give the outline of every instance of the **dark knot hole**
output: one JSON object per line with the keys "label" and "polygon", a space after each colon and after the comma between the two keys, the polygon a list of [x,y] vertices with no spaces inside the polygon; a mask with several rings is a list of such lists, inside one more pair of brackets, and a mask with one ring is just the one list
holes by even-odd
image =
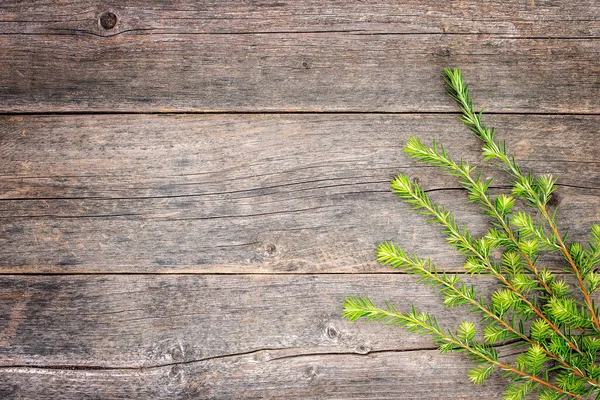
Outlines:
{"label": "dark knot hole", "polygon": [[113,12],[104,12],[100,17],[100,25],[105,29],[111,29],[115,27],[117,23],[118,18],[117,17]]}

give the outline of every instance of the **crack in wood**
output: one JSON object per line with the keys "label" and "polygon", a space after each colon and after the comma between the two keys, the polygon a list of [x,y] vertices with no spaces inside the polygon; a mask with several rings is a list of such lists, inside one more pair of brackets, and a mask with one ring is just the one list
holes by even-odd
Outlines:
{"label": "crack in wood", "polygon": [[[102,370],[136,370],[143,371],[199,363],[209,361],[228,359],[239,357],[257,355],[262,353],[285,352],[299,349],[292,347],[285,348],[263,348],[241,352],[218,355],[196,359],[144,366],[111,366],[89,365],[54,365],[24,364],[0,365],[0,370],[23,368],[40,369],[66,370],[79,371]],[[360,351],[320,352],[310,352],[279,356],[280,357],[265,357],[264,361],[266,362],[303,357],[336,356],[357,356],[364,357],[372,354],[391,353],[401,353],[420,352],[434,350],[438,347],[430,346],[408,349],[388,349]]]}
{"label": "crack in wood", "polygon": [[[72,200],[97,200],[101,201],[128,200],[146,200],[165,199],[188,198],[244,193],[269,189],[274,189],[289,186],[314,183],[320,181],[336,180],[334,179],[324,179],[322,180],[308,181],[286,184],[252,188],[235,191],[184,194],[168,195],[146,196],[116,197],[87,196],[67,197],[28,197],[0,198],[0,202],[15,201],[49,201]],[[240,199],[253,198],[283,194],[338,187],[349,187],[372,184],[386,184],[390,182],[389,180],[379,180],[381,181],[358,182],[342,183],[334,185],[319,186],[287,191],[280,191],[264,194],[259,194],[254,196],[236,197],[234,199]],[[132,213],[124,213],[122,214],[92,215],[76,216],[35,215],[23,216],[10,216],[0,217],[0,219],[17,218],[65,218],[94,217],[101,218],[105,217],[138,216],[143,216],[146,214]],[[390,190],[373,190],[333,193],[322,196],[311,196],[310,198],[352,194],[386,193],[390,193]],[[556,186],[578,189],[593,190],[600,190],[600,187],[579,185],[557,182]],[[433,192],[454,191],[465,191],[466,189],[458,187],[443,187],[422,189],[427,193]],[[489,189],[500,190],[512,189],[512,186],[506,185],[498,185],[496,186],[489,186]],[[296,197],[287,199],[286,201],[302,199],[305,197]],[[222,216],[225,217],[238,217],[236,216]],[[271,202],[266,202],[258,204],[266,204]]]}
{"label": "crack in wood", "polygon": [[[367,348],[350,351],[301,352],[293,354],[286,354],[279,356],[270,356],[270,353],[275,353],[288,352],[292,350],[301,350],[296,347],[274,348],[263,348],[240,352],[212,356],[195,359],[143,366],[111,366],[89,365],[54,365],[24,364],[0,365],[0,370],[15,369],[45,369],[58,370],[85,371],[96,370],[100,371],[123,370],[136,370],[140,371],[158,369],[200,363],[208,361],[222,360],[239,357],[258,355],[264,354],[264,357],[257,357],[256,360],[262,362],[269,362],[300,358],[335,356],[342,356],[359,357],[372,356],[377,354],[439,352],[439,348],[434,345],[430,346],[424,346],[405,349],[376,349],[374,350]],[[498,349],[507,348],[519,341],[513,340],[505,343],[497,344],[491,346]],[[500,357],[510,357],[517,353],[511,354],[504,354]]]}

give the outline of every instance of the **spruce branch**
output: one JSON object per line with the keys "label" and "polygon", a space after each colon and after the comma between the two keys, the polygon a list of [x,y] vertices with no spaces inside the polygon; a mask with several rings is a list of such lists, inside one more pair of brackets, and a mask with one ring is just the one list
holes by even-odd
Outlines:
{"label": "spruce branch", "polygon": [[[527,379],[527,388],[535,388],[531,383],[544,386],[558,393],[574,398],[584,398],[580,394],[569,391],[538,377],[546,360],[545,352],[537,345],[531,346],[518,361],[518,366],[513,366],[500,362],[497,352],[494,347],[475,342],[476,328],[474,323],[462,322],[455,333],[450,331],[444,332],[441,328],[436,318],[426,313],[419,313],[413,306],[410,312],[404,313],[399,312],[393,304],[387,303],[387,309],[378,308],[369,298],[349,297],[344,301],[344,317],[351,322],[363,318],[367,321],[379,321],[391,325],[400,325],[410,332],[431,335],[442,352],[465,352],[477,362],[478,366],[469,372],[468,376],[475,384],[482,384],[492,373],[495,367],[504,371],[509,375]],[[511,398],[515,398],[513,393]]]}
{"label": "spruce branch", "polygon": [[527,236],[535,236],[543,241],[552,250],[559,250],[568,262],[577,279],[579,288],[583,295],[590,312],[596,331],[600,333],[600,322],[598,318],[598,312],[590,297],[589,289],[584,282],[584,276],[564,241],[564,236],[561,236],[556,225],[554,215],[550,215],[547,209],[547,204],[556,188],[556,179],[550,175],[535,177],[530,174],[524,175],[513,157],[509,156],[507,152],[506,142],[496,142],[494,138],[494,128],[489,128],[481,122],[482,111],[476,112],[469,93],[468,87],[459,69],[445,69],[447,89],[450,96],[455,99],[462,114],[461,120],[484,143],[483,150],[484,159],[490,159],[497,160],[515,178],[513,193],[527,201],[539,210],[552,233],[552,238],[546,235],[541,223],[536,226],[529,218],[522,216],[512,223],[519,226]]}
{"label": "spruce branch", "polygon": [[482,204],[487,215],[495,219],[494,224],[505,232],[511,250],[517,250],[529,268],[530,272],[534,274],[538,282],[551,297],[554,293],[547,282],[553,279],[552,274],[542,277],[536,267],[535,262],[531,257],[537,252],[527,252],[518,240],[510,226],[509,217],[514,204],[514,197],[502,195],[497,197],[494,201],[490,198],[489,189],[492,179],[482,181],[480,173],[476,178],[472,178],[472,172],[476,169],[461,159],[459,165],[453,160],[442,145],[439,149],[435,140],[432,148],[427,148],[418,137],[410,137],[404,151],[412,158],[441,168],[450,175],[458,177],[462,186],[468,191],[470,200]]}
{"label": "spruce branch", "polygon": [[452,213],[444,207],[432,201],[424,190],[416,183],[412,183],[406,175],[399,175],[391,182],[392,191],[407,203],[412,204],[414,209],[420,209],[422,214],[434,216],[428,221],[438,223],[445,227],[444,232],[447,236],[447,241],[461,252],[475,256],[477,260],[477,272],[487,272],[497,278],[504,287],[509,290],[498,291],[492,299],[496,304],[497,312],[503,314],[511,310],[527,314],[535,313],[538,317],[542,319],[575,351],[580,352],[576,343],[565,336],[561,329],[543,313],[541,309],[535,305],[536,301],[535,296],[531,302],[520,289],[503,275],[498,265],[490,260],[491,242],[484,237],[475,241],[465,227],[459,228]]}
{"label": "spruce branch", "polygon": [[511,322],[491,311],[489,306],[485,304],[481,298],[477,298],[475,287],[465,285],[457,274],[449,275],[444,272],[439,273],[435,266],[429,259],[421,260],[415,255],[411,258],[400,248],[389,242],[384,242],[379,245],[377,252],[377,261],[385,265],[389,265],[395,269],[400,269],[421,276],[420,282],[432,285],[438,288],[442,294],[444,303],[449,308],[459,305],[469,304],[472,310],[481,313],[484,320],[496,321],[497,325],[488,325],[483,333],[485,339],[491,346],[498,342],[517,339],[528,343],[533,346],[538,346],[547,357],[559,363],[565,368],[584,379],[593,386],[600,387],[600,384],[583,373],[562,360],[559,356],[551,352],[546,348],[539,345],[540,339],[545,339],[550,335],[549,326],[543,319],[535,320],[532,327],[532,338],[528,337],[521,329]]}
{"label": "spruce branch", "polygon": [[[419,138],[411,137],[404,150],[409,157],[440,168],[443,172],[457,178],[468,194],[469,201],[479,203],[485,215],[490,217],[491,227],[483,237],[474,238],[466,227],[458,225],[454,216],[446,207],[431,200],[424,189],[402,174],[392,180],[392,191],[421,214],[429,216],[428,220],[441,226],[449,244],[465,256],[465,268],[469,274],[488,274],[496,278],[499,286],[488,299],[478,294],[476,286],[465,284],[459,274],[450,274],[438,269],[430,260],[408,255],[398,246],[390,242],[380,243],[376,259],[381,263],[419,277],[419,282],[433,286],[440,292],[444,305],[450,308],[464,306],[481,317],[482,330],[478,336],[476,323],[464,320],[453,330],[442,330],[435,316],[417,312],[414,306],[407,312],[401,312],[391,303],[386,303],[386,309],[378,308],[369,298],[349,297],[344,303],[344,317],[351,321],[362,319],[401,326],[411,332],[430,335],[442,352],[464,352],[477,364],[467,375],[474,384],[482,384],[496,371],[502,371],[510,381],[503,398],[511,400],[523,399],[534,392],[542,400],[600,398],[600,367],[596,362],[600,348],[598,312],[590,296],[600,288],[600,274],[595,270],[600,264],[600,225],[593,224],[587,247],[575,242],[567,244],[567,235],[559,235],[555,213],[548,212],[548,203],[557,187],[555,178],[550,175],[535,176],[523,173],[514,158],[508,154],[506,143],[494,140],[494,128],[488,128],[482,121],[482,112],[476,112],[466,84],[459,70],[447,70],[445,79],[449,93],[456,101],[461,113],[461,120],[483,143],[483,158],[497,161],[513,178],[511,195],[502,194],[493,197],[489,191],[493,179],[483,179],[474,166],[463,160],[454,161],[443,146],[434,141],[429,148]],[[538,256],[545,251],[561,253],[569,266],[564,270],[574,275],[582,300],[573,297],[566,282],[548,269],[538,267]],[[512,363],[501,362],[495,349],[497,345],[513,346],[521,351]],[[538,211],[541,221],[518,208],[517,199],[523,199]]]}

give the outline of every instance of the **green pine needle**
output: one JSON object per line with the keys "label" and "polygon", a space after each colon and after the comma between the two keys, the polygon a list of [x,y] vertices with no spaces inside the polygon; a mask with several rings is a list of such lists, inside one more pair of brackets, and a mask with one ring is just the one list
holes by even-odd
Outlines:
{"label": "green pine needle", "polygon": [[[377,250],[377,262],[419,277],[419,282],[435,287],[440,293],[444,304],[449,308],[464,306],[481,317],[481,334],[473,321],[462,321],[455,330],[442,330],[435,316],[415,309],[414,304],[408,311],[402,311],[388,301],[382,309],[366,297],[348,297],[344,302],[343,317],[350,321],[362,320],[383,322],[389,325],[399,325],[410,332],[431,336],[441,352],[463,352],[474,360],[477,365],[468,372],[468,378],[477,385],[483,384],[496,371],[502,371],[510,381],[504,393],[504,399],[521,400],[535,393],[540,400],[600,398],[600,367],[596,362],[600,348],[600,325],[597,308],[589,296],[600,288],[600,225],[592,224],[589,242],[585,246],[579,243],[566,244],[567,234],[559,234],[554,213],[547,209],[556,187],[556,179],[550,175],[536,176],[522,172],[516,161],[508,152],[506,142],[496,140],[494,129],[486,126],[482,119],[482,112],[475,109],[466,83],[459,69],[445,69],[445,80],[449,95],[455,100],[461,114],[460,119],[482,143],[482,159],[495,161],[511,175],[513,180],[510,193],[491,196],[490,189],[493,181],[476,173],[476,167],[463,160],[455,161],[444,146],[435,141],[429,147],[418,137],[410,137],[404,150],[410,158],[439,168],[441,172],[456,178],[467,193],[470,202],[478,203],[492,224],[484,236],[475,239],[465,227],[458,225],[452,213],[443,205],[433,202],[422,187],[403,174],[391,180],[392,191],[403,201],[441,227],[449,243],[465,256],[465,271],[470,274],[488,274],[496,278],[499,286],[488,300],[477,294],[476,286],[464,284],[459,274],[449,274],[439,269],[429,260],[406,254],[400,247],[390,242],[381,243]],[[553,271],[538,265],[539,255],[544,252],[561,253],[567,263],[564,270],[571,274],[578,292],[575,296],[565,279],[558,279]],[[520,352],[512,363],[503,362],[495,349],[499,345],[512,347]],[[532,214],[522,209],[520,201],[536,210]]]}

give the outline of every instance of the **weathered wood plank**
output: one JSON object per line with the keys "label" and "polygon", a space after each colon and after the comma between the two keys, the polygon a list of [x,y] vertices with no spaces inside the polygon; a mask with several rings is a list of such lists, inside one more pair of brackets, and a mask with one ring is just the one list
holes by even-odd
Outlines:
{"label": "weathered wood plank", "polygon": [[[0,276],[0,309],[2,313],[2,342],[0,346],[0,365],[97,367],[102,368],[137,368],[221,357],[263,350],[284,350],[299,353],[349,353],[358,354],[382,350],[416,350],[434,347],[429,339],[381,324],[345,323],[341,317],[343,299],[352,295],[370,296],[380,304],[386,299],[397,302],[402,308],[411,300],[439,315],[445,312],[439,293],[433,288],[418,284],[416,277],[398,274],[333,275],[132,275]],[[496,286],[491,277],[464,277],[469,282],[476,282],[485,296]],[[444,313],[440,322],[451,326],[463,313]]]}
{"label": "weathered wood plank", "polygon": [[[588,117],[504,115],[490,117],[525,167],[556,174],[565,185],[558,196],[560,227],[571,228],[573,239],[582,239],[590,222],[598,220],[600,177],[598,168],[599,4],[589,0],[574,6],[555,2],[428,2],[409,0],[399,7],[376,0],[363,5],[344,2],[253,2],[130,1],[42,2],[6,0],[0,6],[0,112],[251,112],[340,111],[413,113],[409,115],[149,115],[17,116],[0,119],[0,273],[110,273],[97,275],[0,276],[0,398],[238,398],[406,398],[499,399],[503,381],[497,378],[482,388],[471,386],[465,376],[470,363],[461,356],[439,356],[428,339],[381,325],[348,324],[341,320],[340,300],[349,295],[371,295],[378,303],[388,298],[403,306],[409,301],[442,316],[442,324],[454,324],[461,313],[445,313],[435,290],[418,286],[412,276],[365,273],[387,271],[374,263],[374,247],[390,238],[452,270],[460,270],[462,258],[442,242],[444,237],[396,201],[387,188],[391,176],[403,171],[418,179],[481,235],[486,225],[453,181],[407,160],[399,151],[409,134],[442,137],[451,152],[475,161],[479,147],[450,115],[414,114],[454,111],[441,86],[441,67],[462,66],[479,104],[496,113],[535,113],[596,114]],[[108,10],[117,15],[115,28],[101,28],[99,17]],[[489,294],[494,286],[488,277],[469,278]],[[217,275],[162,275],[179,271]]]}
{"label": "weathered wood plank", "polygon": [[[484,33],[526,36],[575,36],[600,36],[600,5],[592,0],[578,2],[576,7],[568,3],[556,1],[533,2],[516,0],[479,2],[474,0],[462,1],[430,1],[408,0],[401,3],[379,0],[362,3],[339,0],[324,2],[310,0],[287,2],[257,1],[200,1],[182,0],[165,2],[136,0],[127,2],[99,0],[53,3],[42,3],[32,0],[4,0],[0,6],[0,33],[55,34],[69,34],[88,33],[96,35],[111,35],[141,30],[145,33],[216,33],[225,34],[267,32],[313,32],[350,31],[374,33]],[[100,16],[106,12],[113,12],[117,17],[117,24],[100,24]]]}
{"label": "weathered wood plank", "polygon": [[87,35],[71,36],[3,35],[0,45],[0,112],[100,111],[112,112],[209,111],[355,111],[414,112],[454,111],[454,105],[445,98],[441,77],[442,67],[461,66],[471,84],[477,102],[487,110],[497,112],[576,113],[596,113],[600,107],[598,92],[600,69],[600,40],[502,38],[486,35],[381,35],[338,33],[283,34],[216,35],[162,35],[126,34],[108,38]]}
{"label": "weathered wood plank", "polygon": [[[401,150],[409,135],[419,135],[429,142],[436,136],[446,143],[450,153],[478,164],[480,143],[451,115],[298,115],[100,116],[39,116],[3,117],[0,124],[3,162],[0,166],[0,264],[4,273],[75,272],[204,272],[232,273],[277,272],[386,272],[374,262],[374,249],[380,241],[394,239],[407,248],[441,261],[447,268],[460,270],[462,261],[434,226],[425,225],[424,218],[410,211],[389,192],[388,181],[399,172],[418,178],[426,189],[436,189],[431,195],[457,212],[460,221],[471,225],[475,234],[484,234],[486,223],[474,205],[467,205],[456,181],[406,158]],[[563,187],[558,191],[560,225],[571,230],[573,239],[585,239],[590,222],[598,220],[600,178],[596,129],[600,116],[494,116],[489,119],[523,165],[537,173],[554,173],[561,182],[581,187]],[[506,177],[489,167],[482,171],[498,176],[497,186],[506,184]]]}
{"label": "weathered wood plank", "polygon": [[305,356],[282,359],[276,352],[264,352],[222,360],[207,361],[140,371],[125,370],[107,371],[79,371],[48,369],[16,368],[0,369],[0,394],[5,399],[59,399],[102,398],[135,399],[143,398],[162,399],[379,399],[476,400],[501,399],[505,384],[500,377],[491,377],[483,386],[475,386],[465,377],[470,366],[469,361],[451,356],[443,356],[432,350],[406,353],[379,353],[366,356],[341,355]]}
{"label": "weathered wood plank", "polygon": [[[233,398],[243,392],[249,398],[311,397],[364,398],[377,394],[383,398],[402,398],[407,389],[423,398],[488,398],[498,392],[499,379],[482,388],[469,385],[464,375],[471,362],[459,355],[442,357],[432,350],[431,339],[407,333],[401,329],[380,324],[346,323],[341,318],[341,302],[347,295],[370,295],[378,304],[387,298],[405,307],[408,300],[441,315],[441,325],[452,327],[464,314],[443,312],[440,295],[432,288],[417,284],[415,278],[401,275],[321,276],[143,276],[5,276],[0,279],[0,334],[0,391],[4,398],[26,398],[35,391],[49,397],[74,398],[86,393],[113,398],[187,396],[194,394],[203,398]],[[490,294],[495,285],[487,276],[475,279],[484,296]],[[425,384],[415,386],[416,379]]]}

